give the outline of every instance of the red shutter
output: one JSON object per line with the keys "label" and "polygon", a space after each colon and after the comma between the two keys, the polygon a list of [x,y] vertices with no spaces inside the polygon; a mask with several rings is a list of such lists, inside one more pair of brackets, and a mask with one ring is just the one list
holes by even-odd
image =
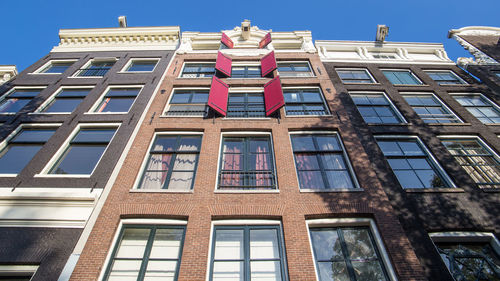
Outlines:
{"label": "red shutter", "polygon": [[264,94],[265,104],[266,116],[268,116],[280,108],[285,104],[284,99],[281,83],[279,76],[277,76],[266,84],[264,87]]}
{"label": "red shutter", "polygon": [[266,34],[260,42],[259,44],[259,48],[263,48],[267,46],[272,40],[271,37],[271,33],[269,32],[270,33]]}
{"label": "red shutter", "polygon": [[208,106],[210,107],[224,116],[226,116],[227,109],[228,97],[229,86],[225,83],[219,79],[215,77],[213,77],[210,91],[208,101]]}
{"label": "red shutter", "polygon": [[234,46],[234,44],[232,40],[224,33],[222,33],[222,35],[221,42],[229,48],[233,48]]}
{"label": "red shutter", "polygon": [[277,68],[276,60],[275,58],[274,51],[272,51],[261,59],[261,69],[262,77],[266,76],[267,75]]}
{"label": "red shutter", "polygon": [[215,68],[224,74],[230,77],[231,75],[232,64],[232,60],[231,58],[226,56],[219,51],[218,54]]}

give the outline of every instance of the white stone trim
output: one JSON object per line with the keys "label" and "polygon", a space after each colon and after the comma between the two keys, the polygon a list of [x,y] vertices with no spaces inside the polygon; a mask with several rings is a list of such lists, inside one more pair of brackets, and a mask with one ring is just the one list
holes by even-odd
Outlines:
{"label": "white stone trim", "polygon": [[16,66],[14,65],[0,65],[0,85],[8,81],[14,77],[17,76],[18,72]]}
{"label": "white stone trim", "polygon": [[3,276],[10,276],[14,275],[15,276],[32,277],[38,269],[39,265],[0,265],[0,277]]}

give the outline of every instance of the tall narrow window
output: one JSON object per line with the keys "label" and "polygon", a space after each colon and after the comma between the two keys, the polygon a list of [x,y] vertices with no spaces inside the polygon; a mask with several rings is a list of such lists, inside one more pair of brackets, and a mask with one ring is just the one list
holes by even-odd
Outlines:
{"label": "tall narrow window", "polygon": [[432,94],[421,94],[411,95],[405,94],[403,96],[408,103],[419,116],[425,123],[461,123],[461,120],[447,107],[436,97]]}
{"label": "tall narrow window", "polygon": [[79,70],[75,76],[82,77],[101,77],[105,75],[114,65],[116,60],[112,59],[114,60],[92,60],[86,67]]}
{"label": "tall narrow window", "polygon": [[327,109],[326,105],[321,92],[318,88],[313,88],[309,89],[284,89],[283,93],[285,101],[285,110],[287,115],[326,115],[329,113]]}
{"label": "tall narrow window", "polygon": [[48,173],[53,174],[91,174],[93,171],[112,138],[116,130],[115,128],[82,128],[71,141],[60,158]]}
{"label": "tall narrow window", "polygon": [[278,72],[281,78],[282,77],[309,77],[313,76],[312,70],[311,69],[309,63],[305,62],[278,62],[277,67],[278,65]]}
{"label": "tall narrow window", "polygon": [[230,93],[228,98],[227,117],[245,118],[254,117],[266,117],[265,105],[264,100],[264,95],[261,93]]}
{"label": "tall narrow window", "polygon": [[427,74],[435,81],[440,85],[455,85],[466,84],[465,82],[454,73],[451,71],[433,71],[429,70],[424,72]]}
{"label": "tall narrow window", "polygon": [[203,117],[207,115],[208,109],[207,105],[209,94],[209,90],[175,90],[171,99],[170,98],[170,103],[165,115],[170,116],[196,116]]}
{"label": "tall narrow window", "polygon": [[375,81],[374,80],[366,69],[337,69],[337,72],[343,83],[361,83],[368,84],[375,83]]}
{"label": "tall narrow window", "polygon": [[88,94],[92,90],[88,88],[64,88],[60,90],[51,102],[41,110],[42,112],[53,113],[71,113],[81,102]]}
{"label": "tall narrow window", "polygon": [[494,154],[480,142],[476,139],[443,139],[442,143],[454,157],[455,159],[462,167],[473,179],[479,186],[487,187],[500,188],[500,163],[497,155]]}
{"label": "tall narrow window", "polygon": [[185,226],[151,225],[125,225],[120,234],[119,241],[113,252],[111,260],[105,274],[104,279],[108,281],[129,280],[139,281],[146,280],[177,280],[185,233]]}
{"label": "tall narrow window", "polygon": [[233,65],[232,67],[231,78],[261,78],[261,68],[262,67],[258,66]]}
{"label": "tall narrow window", "polygon": [[202,137],[195,135],[176,136],[174,135],[157,135],[150,150],[150,155],[139,188],[142,189],[157,189],[180,190],[191,190],[193,186],[200,150]]}
{"label": "tall narrow window", "polygon": [[16,113],[29,103],[33,98],[39,95],[42,89],[14,89],[3,98],[0,103],[0,114],[3,113],[11,114]]}
{"label": "tall narrow window", "polygon": [[366,123],[384,124],[389,123],[403,123],[404,121],[401,116],[389,101],[384,94],[380,93],[381,94],[351,94],[351,97],[356,105],[356,106]]}
{"label": "tall narrow window", "polygon": [[127,88],[111,87],[106,93],[100,102],[95,109],[94,112],[128,112],[130,108],[135,100],[141,89],[142,88]]}
{"label": "tall narrow window", "polygon": [[216,226],[214,229],[210,270],[210,281],[237,280],[244,281],[257,280],[263,280],[284,281],[288,280],[286,273],[286,265],[281,230],[279,226],[268,225],[270,226]]}
{"label": "tall narrow window", "polygon": [[485,97],[481,95],[478,94],[474,95],[453,95],[454,99],[459,103],[466,108],[469,112],[483,123],[487,124],[492,123],[500,123],[500,112],[497,106]]}
{"label": "tall narrow window", "polygon": [[5,174],[17,174],[28,164],[45,143],[54,133],[56,129],[50,128],[44,129],[24,128],[11,139],[8,141],[6,146],[0,152],[0,173]]}
{"label": "tall narrow window", "polygon": [[297,172],[299,180],[300,189],[307,189],[324,190],[342,188],[354,188],[353,177],[349,165],[346,161],[346,157],[339,139],[336,134],[319,134],[315,135],[292,135],[291,138]]}
{"label": "tall narrow window", "polygon": [[215,73],[215,63],[186,63],[184,66],[181,76],[183,78],[206,78],[213,77]]}
{"label": "tall narrow window", "polygon": [[218,185],[218,189],[275,189],[274,162],[271,150],[271,142],[268,136],[260,137],[224,137],[222,143],[222,151]]}
{"label": "tall narrow window", "polygon": [[422,85],[422,83],[411,71],[407,70],[383,70],[382,72],[391,83],[395,85]]}
{"label": "tall narrow window", "polygon": [[389,139],[383,138],[377,138],[377,142],[387,160],[400,183],[403,188],[432,188],[449,187],[449,185],[440,173],[437,165],[428,154],[418,139],[408,138]]}
{"label": "tall narrow window", "polygon": [[389,280],[389,278],[374,240],[372,233],[368,227],[335,227],[333,228],[310,228],[310,233],[318,276],[320,281],[349,280],[355,281],[358,280]]}

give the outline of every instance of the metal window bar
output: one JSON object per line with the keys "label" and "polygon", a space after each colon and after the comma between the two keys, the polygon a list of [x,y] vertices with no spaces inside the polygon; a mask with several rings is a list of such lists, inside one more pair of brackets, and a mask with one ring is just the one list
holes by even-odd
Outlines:
{"label": "metal window bar", "polygon": [[232,171],[222,170],[219,174],[219,189],[243,189],[250,190],[271,189],[275,189],[275,176],[273,170],[251,171]]}
{"label": "metal window bar", "polygon": [[113,67],[111,66],[109,67],[92,67],[79,69],[77,76],[86,77],[92,77],[103,76]]}

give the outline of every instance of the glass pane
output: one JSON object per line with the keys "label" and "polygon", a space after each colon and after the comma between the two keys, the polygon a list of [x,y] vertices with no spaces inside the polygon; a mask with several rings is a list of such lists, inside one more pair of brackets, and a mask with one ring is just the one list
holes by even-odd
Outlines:
{"label": "glass pane", "polygon": [[96,108],[95,112],[128,112],[135,99],[136,98],[122,98],[114,97],[112,98],[105,98],[97,108]]}
{"label": "glass pane", "polygon": [[352,263],[353,267],[356,277],[356,279],[362,281],[362,280],[371,281],[383,281],[387,280],[383,271],[381,267],[380,262],[376,261],[367,261],[363,262],[353,261]]}
{"label": "glass pane", "polygon": [[184,136],[182,137],[181,137],[179,146],[178,151],[198,151],[200,150],[201,142],[201,137],[199,136]]}
{"label": "glass pane", "polygon": [[123,232],[121,241],[117,251],[114,258],[134,258],[143,259],[144,253],[150,234],[150,229],[132,228],[126,228]]}
{"label": "glass pane", "polygon": [[177,265],[177,261],[155,261],[149,260],[146,270],[145,275],[143,281],[174,281]]}
{"label": "glass pane", "polygon": [[431,188],[445,187],[445,185],[440,176],[436,174],[437,173],[432,170],[417,170],[416,173],[421,182],[423,183],[426,188]]}
{"label": "glass pane", "polygon": [[152,148],[152,151],[163,151],[167,152],[175,150],[177,141],[177,137],[175,136],[157,136],[157,137],[154,144]]}
{"label": "glass pane", "polygon": [[105,96],[108,97],[133,97],[137,96],[140,90],[139,88],[113,88],[109,89]]}
{"label": "glass pane", "polygon": [[42,89],[17,89],[10,93],[8,97],[11,98],[17,97],[22,98],[31,97],[35,97],[41,93]]}
{"label": "glass pane", "polygon": [[230,230],[218,229],[216,231],[215,254],[215,260],[239,260],[244,258],[243,236],[244,234],[243,230]]}
{"label": "glass pane", "polygon": [[325,188],[321,172],[319,171],[299,171],[298,174],[299,182],[301,190],[302,189],[325,189]]}
{"label": "glass pane", "polygon": [[208,101],[209,93],[194,93],[193,96],[192,101],[190,102],[195,103],[207,103]]}
{"label": "glass pane", "polygon": [[16,145],[10,144],[5,149],[0,152],[0,173],[15,174],[19,173],[32,159],[35,155],[40,149],[42,145]]}
{"label": "glass pane", "polygon": [[170,178],[169,184],[168,185],[168,189],[171,190],[187,190],[191,189],[192,183],[194,176],[194,172],[173,172]]}
{"label": "glass pane", "polygon": [[349,254],[349,258],[353,260],[362,260],[366,259],[377,258],[377,256],[373,247],[369,233],[367,229],[358,228],[360,229],[344,229],[343,231],[344,239],[346,243]]}
{"label": "glass pane", "polygon": [[318,149],[323,151],[340,150],[341,150],[339,142],[336,136],[331,135],[329,136],[317,136],[315,137],[318,145]]}
{"label": "glass pane", "polygon": [[425,155],[425,154],[419,144],[415,141],[398,141],[398,143],[404,153],[404,155]]}
{"label": "glass pane", "polygon": [[298,170],[318,170],[319,166],[316,155],[306,154],[295,154],[295,161],[297,169]]}
{"label": "glass pane", "polygon": [[318,91],[310,90],[304,90],[302,94],[304,103],[305,102],[323,102],[320,94]]}
{"label": "glass pane", "polygon": [[247,170],[256,170],[260,171],[264,170],[271,170],[274,168],[271,166],[270,155],[268,154],[253,154],[249,156],[249,167],[247,167]]}
{"label": "glass pane", "polygon": [[323,229],[321,230],[311,230],[311,237],[313,245],[314,252],[316,260],[322,261],[323,260],[343,260],[343,256],[341,247],[341,243],[339,239],[338,234],[336,229]]}
{"label": "glass pane", "polygon": [[165,259],[177,259],[179,256],[179,252],[183,235],[183,229],[172,228],[168,229],[163,229],[161,228],[156,230],[156,231],[152,247],[151,249],[150,258]]}
{"label": "glass pane", "polygon": [[254,260],[257,259],[279,259],[280,257],[278,245],[278,234],[276,229],[251,229],[250,232],[250,259]]}
{"label": "glass pane", "polygon": [[409,164],[410,164],[413,169],[432,169],[432,168],[428,162],[428,161],[429,160],[420,158],[416,159],[414,158],[410,158],[408,159],[407,160]]}
{"label": "glass pane", "polygon": [[136,281],[138,276],[141,264],[141,260],[115,260],[111,268],[111,272],[109,274],[108,281]]}
{"label": "glass pane", "polygon": [[320,157],[322,162],[325,169],[333,169],[338,170],[340,169],[345,170],[346,168],[344,161],[343,155],[337,154],[322,154]]}
{"label": "glass pane", "polygon": [[174,167],[173,169],[177,171],[181,170],[184,171],[191,171],[195,169],[196,160],[197,158],[197,154],[177,154],[177,155],[174,162]]}
{"label": "glass pane", "polygon": [[392,169],[411,169],[411,167],[407,160],[408,159],[387,159]]}
{"label": "glass pane", "polygon": [[140,186],[139,188],[142,189],[159,189],[163,188],[168,172],[169,171],[160,171],[158,172],[145,172]]}
{"label": "glass pane", "polygon": [[105,142],[109,142],[113,136],[116,130],[112,129],[107,130],[103,129],[101,130],[99,129],[81,129],[77,136],[72,140],[73,144],[75,142],[79,142],[83,143],[88,142],[99,142],[97,143]]}
{"label": "glass pane", "polygon": [[315,150],[314,144],[312,138],[312,136],[294,136],[293,135],[292,140],[293,151],[310,151]]}
{"label": "glass pane", "polygon": [[147,165],[147,170],[158,170],[156,171],[165,170],[169,170],[172,156],[171,154],[154,154],[150,156],[150,159]]}
{"label": "glass pane", "polygon": [[252,139],[249,141],[250,147],[250,152],[255,153],[260,153],[269,152],[269,140],[265,139]]}
{"label": "glass pane", "polygon": [[417,176],[414,171],[402,170],[394,170],[399,182],[403,188],[424,188],[424,187]]}
{"label": "glass pane", "polygon": [[224,139],[223,148],[223,152],[240,153],[243,151],[243,146],[244,144],[243,139]]}
{"label": "glass pane", "polygon": [[54,134],[55,130],[50,130],[48,129],[46,130],[28,129],[24,129],[19,133],[11,140],[9,142],[13,143],[14,142],[45,142]]}
{"label": "glass pane", "polygon": [[385,156],[402,155],[403,155],[403,153],[395,141],[387,141],[377,140],[378,145],[382,151]]}
{"label": "glass pane", "polygon": [[42,71],[40,72],[43,73],[62,73],[67,69],[74,63],[72,62],[52,62],[51,65]]}
{"label": "glass pane", "polygon": [[106,145],[71,145],[66,151],[57,165],[51,170],[50,174],[91,174],[96,165],[105,149],[106,149]]}
{"label": "glass pane", "polygon": [[189,103],[189,100],[192,94],[190,93],[183,93],[175,92],[170,102],[174,104],[177,103]]}
{"label": "glass pane", "polygon": [[71,112],[80,104],[83,99],[81,98],[74,98],[68,99],[56,98],[52,103],[43,110],[43,112]]}
{"label": "glass pane", "polygon": [[284,92],[285,103],[286,102],[296,102],[300,101],[299,97],[300,98],[298,93],[296,92]]}
{"label": "glass pane", "polygon": [[281,276],[280,263],[279,261],[250,261],[251,281],[277,281],[282,280]]}
{"label": "glass pane", "polygon": [[371,102],[371,104],[376,105],[387,105],[389,104],[385,97],[381,95],[372,95],[374,96],[369,96],[369,98]]}
{"label": "glass pane", "polygon": [[347,268],[345,262],[341,261],[343,262],[318,262],[318,272],[320,280],[321,281],[351,281],[348,274]]}
{"label": "glass pane", "polygon": [[0,105],[0,113],[15,113],[19,111],[20,110],[32,100],[30,99],[24,99],[10,98],[6,98]]}
{"label": "glass pane", "polygon": [[133,61],[127,71],[153,71],[153,70],[157,63],[157,61]]}
{"label": "glass pane", "polygon": [[329,188],[352,188],[354,187],[349,174],[347,171],[326,171],[326,174],[329,185]]}
{"label": "glass pane", "polygon": [[64,89],[60,91],[57,95],[57,97],[73,97],[71,98],[78,97],[86,97],[91,90],[92,89],[75,89],[67,88],[69,89]]}
{"label": "glass pane", "polygon": [[216,261],[213,266],[213,270],[212,281],[244,281],[243,266],[243,262],[226,262]]}

